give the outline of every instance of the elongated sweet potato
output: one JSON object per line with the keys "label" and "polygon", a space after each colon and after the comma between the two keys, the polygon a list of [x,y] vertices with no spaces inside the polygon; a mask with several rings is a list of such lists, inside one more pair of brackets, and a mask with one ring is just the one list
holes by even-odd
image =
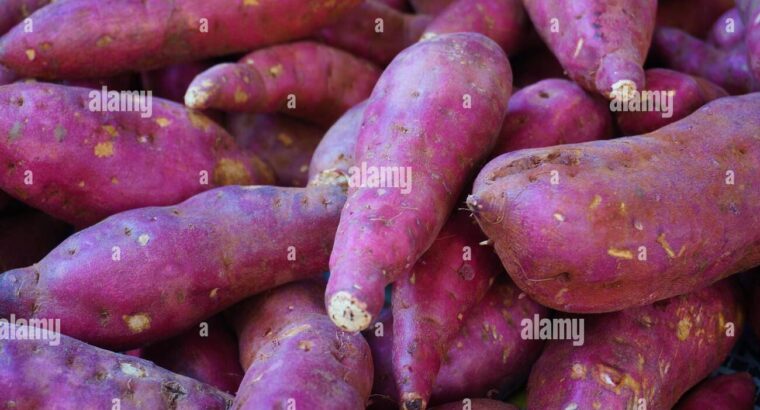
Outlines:
{"label": "elongated sweet potato", "polygon": [[485,238],[474,220],[464,213],[454,213],[426,253],[422,255],[410,272],[394,283],[392,297],[394,324],[394,342],[393,355],[394,377],[397,383],[403,410],[424,410],[430,401],[434,382],[450,343],[462,327],[465,315],[486,293],[497,274],[503,274],[503,269],[492,248],[480,244]]}
{"label": "elongated sweet potato", "polygon": [[754,398],[756,388],[752,376],[748,373],[744,372],[718,376],[704,381],[695,387],[682,398],[673,410],[721,410],[725,409],[740,410],[752,410],[754,407]]}
{"label": "elongated sweet potato", "polygon": [[152,91],[154,96],[166,99],[180,103],[184,103],[184,97],[187,90],[195,77],[211,67],[211,64],[206,62],[192,62],[190,63],[178,64],[165,67],[155,70],[142,73],[141,77],[144,89]]}
{"label": "elongated sweet potato", "polygon": [[550,341],[532,368],[528,384],[528,410],[559,409],[601,409],[618,410],[644,408],[651,409],[670,409],[684,393],[721,364],[738,338],[742,327],[743,313],[737,300],[738,294],[732,283],[725,281],[690,294],[679,296],[647,306],[601,315],[591,315],[575,319],[585,321],[585,344],[575,347],[572,342],[563,340]]}
{"label": "elongated sweet potato", "polygon": [[[131,409],[172,409],[225,410],[229,408],[233,397],[210,386],[161,368],[148,361],[112,352],[88,345],[73,338],[58,334],[59,344],[52,345],[50,340],[10,340],[0,337],[0,403],[6,408],[31,409],[80,409],[89,410],[114,408]],[[15,335],[44,334],[42,329],[5,323],[3,326]]]}
{"label": "elongated sweet potato", "polygon": [[[52,0],[6,0],[0,3],[0,35],[4,34],[36,10],[49,4]],[[31,28],[34,29],[34,21],[31,21]]]}
{"label": "elongated sweet potato", "polygon": [[712,25],[721,14],[731,9],[734,5],[734,0],[659,0],[657,7],[657,25],[676,28],[684,31],[695,37],[704,38],[708,33]]}
{"label": "elongated sweet potato", "polygon": [[732,8],[719,17],[714,23],[709,33],[708,40],[712,45],[725,49],[734,47],[740,44],[744,41],[746,34],[746,27],[743,22],[740,12],[737,8]]}
{"label": "elongated sweet potato", "polygon": [[655,17],[657,5],[656,0],[624,0],[613,2],[601,0],[587,0],[579,2],[531,0],[522,0],[536,29],[573,80],[585,88],[609,96],[615,94],[625,95],[629,90],[640,90],[644,87],[645,77],[642,66],[647,54],[655,25]]}
{"label": "elongated sweet potato", "polygon": [[519,410],[518,408],[511,404],[500,401],[488,399],[464,399],[463,401],[449,403],[438,406],[430,410]]}
{"label": "elongated sweet potato", "polygon": [[309,168],[309,185],[336,185],[348,187],[348,176],[350,167],[354,166],[354,152],[367,102],[365,101],[351,108],[327,131],[314,152]]}
{"label": "elongated sweet potato", "polygon": [[747,28],[746,33],[746,41],[747,53],[750,69],[754,77],[755,81],[760,82],[760,0],[738,0],[736,2],[744,23]]}
{"label": "elongated sweet potato", "polygon": [[329,126],[351,107],[367,98],[381,73],[374,65],[340,50],[313,42],[297,42],[255,51],[245,56],[236,64],[229,63],[219,64],[200,74],[193,80],[185,96],[185,104],[189,107],[199,109],[215,108],[225,111],[250,112],[280,112],[306,119],[324,125]]}
{"label": "elongated sweet potato", "polygon": [[241,151],[226,131],[201,114],[187,109],[180,105],[159,99],[141,99],[145,104],[130,111],[99,111],[95,104],[100,102],[102,91],[40,83],[17,83],[0,87],[0,132],[6,137],[0,145],[0,158],[6,171],[0,175],[0,188],[22,201],[59,219],[80,226],[89,225],[118,212],[138,207],[173,204],[214,187],[231,184],[252,184],[271,182],[272,174],[268,166],[255,155]]}
{"label": "elongated sweet potato", "polygon": [[493,156],[520,149],[545,147],[554,145],[583,142],[612,137],[612,121],[607,103],[600,98],[594,98],[573,82],[561,79],[547,79],[526,87],[515,93],[509,101],[509,106]]}
{"label": "elongated sweet potato", "polygon": [[35,210],[29,209],[0,217],[0,272],[12,269],[31,265],[44,256],[66,238],[70,232],[70,227],[64,223]]}
{"label": "elongated sweet potato", "polygon": [[70,237],[38,263],[30,267],[6,272],[0,276],[0,318],[15,314],[19,317],[61,318],[63,333],[93,344],[121,350],[139,346],[174,336],[244,298],[284,283],[321,274],[325,271],[340,211],[345,197],[339,187],[323,187],[310,189],[230,186],[199,194],[176,206],[143,208],[115,215]]}
{"label": "elongated sweet potato", "polygon": [[186,376],[210,385],[228,393],[233,394],[237,391],[244,373],[239,361],[238,343],[235,337],[222,318],[215,317],[173,338],[148,346],[141,351],[140,357],[152,361],[158,365],[173,372]]}
{"label": "elongated sweet potato", "polygon": [[519,287],[540,303],[556,309],[571,312],[608,312],[647,304],[704,287],[722,278],[760,264],[760,231],[745,227],[760,226],[760,191],[753,189],[760,174],[760,148],[757,131],[760,127],[760,92],[743,96],[722,98],[709,103],[684,119],[645,135],[612,140],[520,151],[498,157],[484,167],[475,182],[472,195],[466,200],[484,231],[494,242],[496,250],[510,275]]}
{"label": "elongated sweet potato", "polygon": [[227,129],[234,135],[239,146],[256,153],[268,163],[274,171],[278,185],[300,187],[306,186],[308,182],[308,169],[314,152],[325,132],[322,127],[310,124],[291,117],[277,114],[257,114],[237,113],[229,116],[227,120]]}
{"label": "elongated sweet potato", "polygon": [[284,286],[245,302],[234,311],[233,319],[238,332],[241,348],[241,361],[247,370],[234,404],[236,409],[273,409],[286,407],[309,409],[364,409],[372,386],[372,357],[369,347],[360,333],[349,334],[337,329],[324,312],[322,300],[324,284],[305,281]]}
{"label": "elongated sweet potato", "polygon": [[[498,45],[486,37],[474,32],[443,35],[418,43],[398,55],[381,76],[367,104],[355,151],[356,168],[349,179],[349,198],[343,211],[330,264],[331,275],[326,295],[326,304],[331,318],[342,329],[352,331],[365,329],[380,311],[384,302],[384,287],[410,270],[416,261],[432,243],[448,217],[463,187],[474,168],[492,149],[505,114],[511,90],[511,71],[506,56]],[[396,172],[396,178],[372,178],[371,173]]]}
{"label": "elongated sweet potato", "polygon": [[[646,71],[646,87],[639,95],[639,107],[632,107],[640,111],[614,111],[618,128],[623,135],[636,135],[654,131],[662,127],[685,117],[708,102],[717,98],[725,97],[729,94],[720,87],[705,79],[666,69],[651,69]],[[630,108],[622,106],[617,108]]]}
{"label": "elongated sweet potato", "polygon": [[386,65],[401,51],[419,40],[426,27],[432,20],[432,16],[416,14],[408,14],[394,9],[378,0],[365,0],[362,4],[352,10],[335,23],[322,29],[316,33],[316,37],[321,41],[332,46],[345,50],[382,66]]}
{"label": "elongated sweet potato", "polygon": [[33,13],[34,30],[27,33],[22,25],[17,26],[0,39],[0,62],[22,75],[37,78],[90,78],[107,77],[121,72],[148,70],[168,65],[250,50],[307,36],[320,27],[329,24],[358,4],[361,0],[269,0],[247,1],[221,6],[218,2],[203,0],[180,0],[168,2],[164,0],[112,0],[105,3],[99,0],[71,0],[55,2]]}

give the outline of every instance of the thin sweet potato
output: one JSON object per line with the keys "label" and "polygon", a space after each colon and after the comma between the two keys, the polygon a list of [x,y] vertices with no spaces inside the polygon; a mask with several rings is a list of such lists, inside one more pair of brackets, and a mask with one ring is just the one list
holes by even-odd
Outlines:
{"label": "thin sweet potato", "polygon": [[[1,35],[7,32],[17,24],[22,21],[35,11],[51,3],[51,0],[5,0],[0,3],[0,35]],[[34,21],[31,21],[33,29],[34,26]]]}
{"label": "thin sweet potato", "polygon": [[742,329],[743,315],[736,289],[731,282],[724,281],[711,287],[649,305],[601,315],[591,315],[575,319],[585,321],[585,344],[576,347],[571,341],[555,340],[549,342],[532,369],[528,383],[528,410],[561,409],[594,409],[619,410],[644,408],[651,409],[671,409],[679,397],[718,367],[728,354],[738,338]]}
{"label": "thin sweet potato", "polygon": [[338,187],[290,188],[228,186],[200,194],[176,206],[143,208],[117,214],[70,237],[39,262],[31,267],[8,271],[0,276],[0,317],[61,318],[63,333],[92,344],[122,350],[137,347],[174,336],[244,298],[287,282],[319,275],[325,271],[339,215],[345,196]]}
{"label": "thin sweet potato", "polygon": [[657,7],[657,25],[676,28],[684,31],[695,37],[704,38],[708,33],[712,25],[721,14],[731,9],[734,5],[734,0],[659,0]]}
{"label": "thin sweet potato", "polygon": [[372,357],[369,347],[360,333],[345,333],[334,326],[324,311],[322,299],[325,285],[315,282],[306,281],[280,287],[247,301],[236,308],[232,316],[238,332],[241,349],[241,362],[247,370],[234,404],[236,409],[273,409],[286,407],[309,409],[364,409],[372,387]]}
{"label": "thin sweet potato", "polygon": [[732,8],[719,17],[714,23],[710,31],[708,38],[709,43],[719,48],[725,49],[734,47],[744,42],[746,34],[746,27],[743,22],[738,8]]}
{"label": "thin sweet potato", "polygon": [[349,167],[354,166],[354,152],[367,102],[365,101],[351,108],[327,131],[314,152],[309,169],[309,185],[338,185],[348,188]]}
{"label": "thin sweet potato", "polygon": [[66,224],[35,210],[28,209],[0,217],[0,271],[28,266],[36,262],[54,248],[70,234],[71,228]]}
{"label": "thin sweet potato", "polygon": [[[364,330],[380,311],[384,302],[384,288],[410,270],[418,258],[429,248],[451,212],[460,193],[474,168],[492,149],[505,114],[511,90],[511,71],[506,56],[499,46],[487,37],[474,33],[458,33],[438,36],[418,43],[398,55],[381,76],[367,104],[355,151],[356,169],[349,181],[349,198],[343,211],[330,264],[331,273],[325,300],[330,317],[342,329],[352,331]],[[370,177],[368,185],[361,180],[368,175],[360,169],[397,172],[397,181],[389,180],[382,186]],[[400,172],[406,172],[409,178],[401,181]]]}
{"label": "thin sweet potato", "polygon": [[737,410],[752,410],[754,407],[754,399],[756,388],[752,377],[748,372],[718,376],[704,381],[695,387],[682,398],[673,410],[722,410],[726,409]]}
{"label": "thin sweet potato", "polygon": [[464,399],[463,401],[449,403],[438,406],[430,410],[519,410],[518,408],[511,404],[500,401],[488,399]]}
{"label": "thin sweet potato", "polygon": [[609,312],[647,304],[704,287],[722,278],[760,264],[760,231],[745,227],[760,226],[760,190],[754,189],[760,170],[760,148],[757,131],[760,127],[760,93],[714,100],[687,117],[649,134],[619,139],[520,151],[500,156],[486,165],[477,178],[467,202],[484,231],[493,242],[502,262],[519,287],[540,303],[558,310],[585,313]]}
{"label": "thin sweet potato", "polygon": [[22,25],[17,26],[0,39],[0,62],[22,75],[37,78],[92,78],[107,77],[121,72],[150,70],[164,66],[250,50],[307,36],[320,27],[330,24],[352,8],[359,4],[361,0],[267,0],[247,1],[223,5],[216,1],[200,0],[112,0],[105,2],[98,0],[70,0],[55,2],[29,16],[34,21],[34,30],[28,33]]}

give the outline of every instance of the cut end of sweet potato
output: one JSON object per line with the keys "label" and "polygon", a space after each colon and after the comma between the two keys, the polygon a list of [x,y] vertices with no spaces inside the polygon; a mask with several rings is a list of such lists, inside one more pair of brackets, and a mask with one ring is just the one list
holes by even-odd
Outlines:
{"label": "cut end of sweet potato", "polygon": [[348,191],[348,179],[344,172],[340,170],[336,169],[328,169],[322,171],[313,177],[309,184],[311,186],[338,186],[342,188],[344,193]]}
{"label": "cut end of sweet potato", "polygon": [[416,393],[405,393],[402,399],[402,410],[425,410],[427,406],[427,402],[421,397]]}
{"label": "cut end of sweet potato", "polygon": [[350,293],[342,291],[335,294],[330,300],[328,307],[328,313],[332,321],[339,327],[345,331],[350,332],[357,332],[362,331],[368,328],[373,319],[372,315],[368,312],[366,304],[358,300]]}
{"label": "cut end of sweet potato", "polygon": [[203,109],[207,108],[207,103],[210,96],[208,92],[199,87],[189,87],[184,97],[184,102],[187,107],[195,109]]}
{"label": "cut end of sweet potato", "polygon": [[628,101],[626,100],[632,99],[637,89],[636,83],[633,80],[624,79],[616,82],[612,85],[610,94],[610,98],[619,98],[623,101]]}

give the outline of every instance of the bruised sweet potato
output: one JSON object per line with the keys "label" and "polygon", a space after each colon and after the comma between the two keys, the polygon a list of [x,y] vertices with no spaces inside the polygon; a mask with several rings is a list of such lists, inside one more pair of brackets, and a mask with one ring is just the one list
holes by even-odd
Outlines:
{"label": "bruised sweet potato", "polygon": [[345,196],[338,187],[290,188],[229,186],[199,194],[176,206],[142,208],[117,214],[70,237],[34,266],[5,272],[0,277],[0,317],[61,318],[62,332],[92,344],[122,350],[136,347],[174,336],[244,298],[287,282],[319,275],[325,271],[339,215]]}
{"label": "bruised sweet potato", "polygon": [[752,376],[748,373],[744,372],[718,376],[704,381],[696,386],[682,398],[673,410],[721,410],[725,409],[740,410],[752,410],[754,407],[754,398],[756,388]]}
{"label": "bruised sweet potato", "polygon": [[467,202],[484,231],[493,242],[502,262],[519,287],[540,303],[562,311],[588,313],[608,312],[647,304],[704,287],[722,278],[760,264],[760,231],[745,227],[760,226],[760,191],[753,189],[760,174],[760,148],[757,131],[760,127],[760,93],[714,100],[689,116],[649,134],[619,139],[520,151],[500,156],[486,165],[477,178]]}
{"label": "bruised sweet potato", "polygon": [[0,217],[0,272],[12,269],[31,265],[44,256],[66,238],[70,232],[70,227],[64,223],[35,210],[29,209]]}
{"label": "bruised sweet potato", "polygon": [[315,150],[309,168],[309,185],[337,185],[347,187],[349,170],[354,164],[354,152],[366,105],[366,100],[349,109],[326,133]]}
{"label": "bruised sweet potato", "polygon": [[746,34],[746,28],[742,20],[740,12],[737,8],[732,8],[726,12],[715,21],[711,29],[708,37],[708,41],[719,48],[732,48],[744,42]]}

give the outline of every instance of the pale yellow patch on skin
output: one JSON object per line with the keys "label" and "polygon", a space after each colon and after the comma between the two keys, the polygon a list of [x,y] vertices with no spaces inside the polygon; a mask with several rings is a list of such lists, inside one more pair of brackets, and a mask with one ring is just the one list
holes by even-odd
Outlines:
{"label": "pale yellow patch on skin", "polygon": [[246,102],[249,98],[248,94],[241,89],[237,88],[234,95],[234,100],[236,104],[241,104]]}
{"label": "pale yellow patch on skin", "polygon": [[282,64],[277,64],[277,65],[270,67],[268,71],[271,76],[276,78],[277,77],[282,74],[283,70],[283,68]]}
{"label": "pale yellow patch on skin", "polygon": [[574,363],[572,367],[571,376],[570,376],[572,380],[585,379],[586,377],[586,371],[587,373],[586,367],[582,364],[578,363]]}
{"label": "pale yellow patch on skin", "polygon": [[82,188],[85,186],[85,181],[80,181],[78,184],[79,187]]}
{"label": "pale yellow patch on skin", "polygon": [[565,220],[564,215],[563,215],[559,213],[554,213],[553,215],[556,220],[562,222],[566,221]]}
{"label": "pale yellow patch on skin", "polygon": [[613,248],[609,248],[607,252],[609,254],[608,255],[619,258],[628,259],[633,259],[634,257],[633,253],[630,250]]}
{"label": "pale yellow patch on skin", "polygon": [[292,137],[285,133],[279,133],[277,136],[278,141],[280,141],[284,146],[289,147],[294,143],[294,141]]}
{"label": "pale yellow patch on skin", "polygon": [[122,362],[124,363],[120,363],[120,369],[123,373],[133,377],[143,378],[147,374],[144,369],[137,367],[130,363]]}
{"label": "pale yellow patch on skin", "polygon": [[150,236],[146,234],[143,234],[138,237],[138,243],[142,246],[146,246],[150,239]]}
{"label": "pale yellow patch on skin", "polygon": [[29,61],[34,61],[34,60],[36,56],[36,51],[33,49],[27,49],[26,52],[25,52]]}
{"label": "pale yellow patch on skin", "polygon": [[619,206],[619,208],[621,215],[625,215],[627,214],[627,210],[626,205],[624,202],[621,202]]}
{"label": "pale yellow patch on skin", "polygon": [[600,204],[602,200],[602,198],[600,195],[596,194],[593,199],[589,206],[589,209],[596,209]]}
{"label": "pale yellow patch on skin", "polygon": [[118,131],[113,126],[109,125],[105,125],[101,127],[103,128],[102,129],[111,136],[114,137],[118,136]]}
{"label": "pale yellow patch on skin", "polygon": [[210,119],[204,115],[195,111],[190,110],[188,113],[188,117],[193,127],[197,129],[204,130],[210,127],[212,123]]}
{"label": "pale yellow patch on skin", "polygon": [[680,341],[684,341],[689,338],[690,331],[692,324],[691,320],[687,317],[685,317],[678,322],[677,329],[677,336]]}
{"label": "pale yellow patch on skin", "polygon": [[106,35],[99,38],[96,43],[97,47],[103,47],[108,45],[114,40],[108,35]]}
{"label": "pale yellow patch on skin", "polygon": [[281,339],[284,339],[292,337],[310,329],[311,329],[311,325],[307,324],[303,324],[289,329],[281,335]]}
{"label": "pale yellow patch on skin", "polygon": [[303,340],[298,343],[298,348],[302,350],[307,352],[311,350],[313,346],[313,342],[304,340]]}
{"label": "pale yellow patch on skin", "polygon": [[133,315],[124,315],[123,319],[129,328],[133,333],[140,333],[150,328],[151,319],[149,315],[145,313],[140,313]]}
{"label": "pale yellow patch on skin", "polygon": [[111,183],[115,185],[119,183],[118,177],[117,179],[114,175],[111,179]]}
{"label": "pale yellow patch on skin", "polygon": [[215,288],[210,291],[209,296],[211,298],[216,298],[217,294],[218,294],[219,288]]}
{"label": "pale yellow patch on skin", "polygon": [[259,0],[243,0],[243,5],[246,6],[258,6],[259,4]]}
{"label": "pale yellow patch on skin", "polygon": [[94,152],[95,156],[100,158],[113,156],[114,152],[114,147],[113,142],[109,141],[105,141],[107,142],[102,142],[97,144],[94,148]]}
{"label": "pale yellow patch on skin", "polygon": [[573,55],[573,58],[575,58],[578,56],[582,49],[584,44],[584,39],[580,38],[582,39],[579,39],[576,45],[576,48]]}
{"label": "pale yellow patch on skin", "polygon": [[666,252],[670,258],[674,258],[678,256],[682,256],[685,251],[685,246],[682,246],[677,255],[675,253],[665,238],[665,234],[663,233],[658,236],[657,241]]}
{"label": "pale yellow patch on skin", "polygon": [[158,125],[163,128],[168,126],[171,122],[170,120],[164,117],[160,117],[155,120]]}

